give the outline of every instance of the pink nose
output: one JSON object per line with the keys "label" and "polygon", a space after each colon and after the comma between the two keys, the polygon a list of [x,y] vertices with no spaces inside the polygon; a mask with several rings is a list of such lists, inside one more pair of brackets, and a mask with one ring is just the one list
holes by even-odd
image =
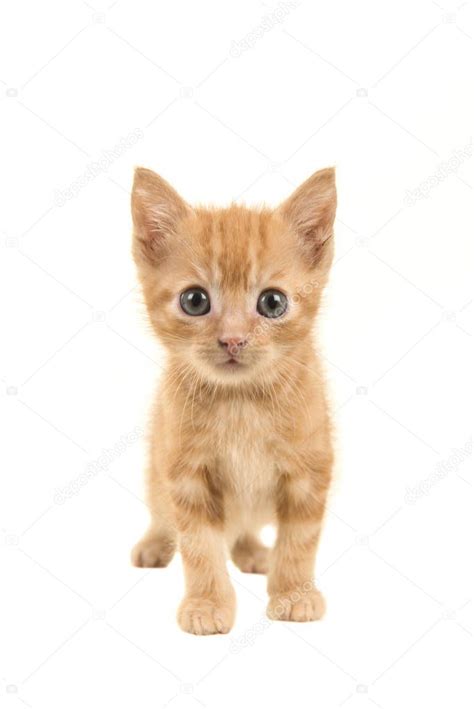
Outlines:
{"label": "pink nose", "polygon": [[235,356],[247,345],[247,341],[243,338],[239,337],[224,337],[226,338],[219,339],[218,342],[221,347],[227,349],[228,353]]}

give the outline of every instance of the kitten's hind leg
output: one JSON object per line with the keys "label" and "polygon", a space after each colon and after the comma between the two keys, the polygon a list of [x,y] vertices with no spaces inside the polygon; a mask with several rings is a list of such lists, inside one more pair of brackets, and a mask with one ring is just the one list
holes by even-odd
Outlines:
{"label": "kitten's hind leg", "polygon": [[139,567],[152,567],[157,568],[166,567],[170,562],[175,552],[177,544],[176,534],[171,530],[158,524],[152,523],[150,527],[141,540],[133,547],[131,556],[133,565]]}
{"label": "kitten's hind leg", "polygon": [[250,573],[257,573],[266,574],[268,570],[268,563],[270,550],[261,543],[257,536],[251,533],[245,533],[238,537],[232,547],[231,552],[231,557],[236,566],[243,572]]}
{"label": "kitten's hind leg", "polygon": [[167,566],[173,557],[177,547],[177,532],[171,512],[171,503],[162,481],[152,468],[149,472],[149,501],[151,516],[151,522],[147,531],[140,541],[133,547],[131,557],[133,565],[140,567],[151,567],[158,568]]}

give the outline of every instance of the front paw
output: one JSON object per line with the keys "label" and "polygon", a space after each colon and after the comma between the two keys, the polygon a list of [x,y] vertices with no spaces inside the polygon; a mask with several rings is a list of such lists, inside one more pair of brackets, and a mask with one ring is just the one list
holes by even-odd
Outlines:
{"label": "front paw", "polygon": [[267,609],[267,615],[270,619],[287,621],[304,622],[318,620],[324,615],[325,609],[325,602],[321,593],[315,589],[305,591],[304,588],[284,593],[271,595]]}
{"label": "front paw", "polygon": [[235,613],[235,602],[232,596],[228,599],[217,601],[213,599],[204,597],[185,597],[180,606],[178,612],[178,622],[182,630],[189,633],[197,635],[224,634],[229,632],[233,624]]}

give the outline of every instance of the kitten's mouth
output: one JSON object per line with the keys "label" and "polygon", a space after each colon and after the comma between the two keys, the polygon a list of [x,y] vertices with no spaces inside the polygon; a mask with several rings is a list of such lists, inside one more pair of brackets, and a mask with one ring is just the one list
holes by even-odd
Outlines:
{"label": "kitten's mouth", "polygon": [[229,369],[239,368],[243,366],[242,363],[233,357],[229,357],[226,361],[220,363],[220,366],[224,368]]}

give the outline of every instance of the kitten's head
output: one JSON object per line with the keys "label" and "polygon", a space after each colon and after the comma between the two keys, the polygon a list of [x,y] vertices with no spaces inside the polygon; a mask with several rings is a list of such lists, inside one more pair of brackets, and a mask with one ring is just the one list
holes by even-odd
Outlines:
{"label": "kitten's head", "polygon": [[321,170],[313,175],[276,209],[254,209],[233,205],[225,209],[192,208],[161,177],[149,170],[140,168],[136,171],[132,197],[132,211],[134,226],[134,253],[151,322],[156,333],[178,361],[208,381],[228,385],[270,380],[287,367],[298,348],[308,340],[332,259],[333,245],[333,227],[336,205],[334,169]]}

